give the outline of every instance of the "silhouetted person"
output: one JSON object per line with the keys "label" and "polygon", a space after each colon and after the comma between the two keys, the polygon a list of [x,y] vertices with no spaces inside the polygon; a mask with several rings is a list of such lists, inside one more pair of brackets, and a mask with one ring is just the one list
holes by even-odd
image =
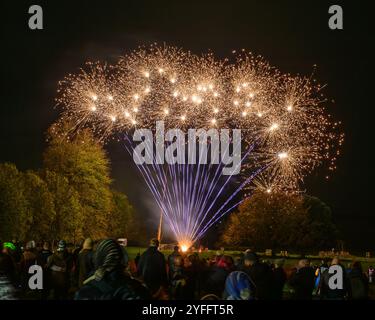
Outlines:
{"label": "silhouetted person", "polygon": [[147,288],[138,281],[131,277],[125,272],[124,257],[124,249],[115,241],[111,239],[100,241],[94,253],[94,261],[95,271],[93,275],[84,281],[83,287],[76,293],[75,298],[77,300],[139,300],[150,299],[150,294]]}
{"label": "silhouetted person", "polygon": [[94,271],[93,250],[93,242],[91,238],[88,238],[84,241],[82,249],[79,253],[77,259],[77,267],[78,279],[78,286],[80,289],[83,285],[84,280],[86,280]]}
{"label": "silhouetted person", "polygon": [[179,252],[179,248],[178,246],[174,246],[174,248],[173,252],[169,255],[167,260],[168,262],[168,268],[169,278],[170,280],[172,276],[176,270],[175,269],[175,259],[179,257],[181,257],[181,255]]}
{"label": "silhouetted person", "polygon": [[42,249],[39,254],[38,260],[43,268],[46,266],[49,256],[51,256],[53,254],[51,250],[50,251],[50,246],[49,242],[44,242],[43,245]]}
{"label": "silhouetted person", "polygon": [[31,275],[29,273],[29,268],[33,265],[40,264],[38,260],[39,255],[36,249],[36,246],[35,241],[28,241],[26,245],[25,251],[24,251],[22,256],[20,265],[21,271],[21,281],[22,287],[24,290],[28,290],[28,282]]}
{"label": "silhouetted person", "polygon": [[60,240],[58,244],[57,252],[53,253],[48,259],[47,264],[47,268],[50,273],[49,283],[51,288],[54,292],[54,299],[58,300],[61,299],[67,299],[68,292],[70,285],[70,276],[72,271],[73,263],[71,255],[67,252],[66,248],[66,244],[64,240]]}
{"label": "silhouetted person", "polygon": [[273,270],[273,298],[277,300],[282,300],[283,296],[283,289],[287,278],[286,273],[283,267],[284,263],[284,259],[279,259],[281,260],[276,261],[275,266]]}
{"label": "silhouetted person", "polygon": [[349,298],[355,300],[363,300],[368,299],[368,289],[369,291],[368,283],[368,279],[364,273],[362,269],[361,263],[358,261],[354,261],[351,266],[351,269],[347,276],[348,277],[349,291]]}
{"label": "silhouetted person", "polygon": [[292,295],[292,299],[303,300],[312,300],[312,294],[315,284],[315,273],[308,260],[307,259],[303,259],[299,261],[296,272],[291,276],[289,280],[289,284],[293,289],[294,291]]}
{"label": "silhouetted person", "polygon": [[49,242],[44,242],[41,250],[38,255],[38,258],[39,264],[43,269],[43,282],[42,299],[45,300],[48,298],[50,290],[50,282],[49,284],[50,277],[50,273],[47,267],[48,258],[53,254],[51,250],[50,251],[50,246]]}
{"label": "silhouetted person", "polygon": [[0,300],[12,300],[16,299],[16,291],[14,283],[15,275],[15,265],[13,260],[9,254],[7,248],[4,248],[0,253]]}
{"label": "silhouetted person", "polygon": [[233,269],[234,264],[233,259],[229,256],[223,255],[218,261],[215,265],[211,266],[209,271],[207,275],[207,279],[204,286],[204,291],[208,294],[214,294],[220,297],[222,296],[224,291],[226,278]]}
{"label": "silhouetted person", "polygon": [[255,295],[257,299],[262,300],[268,300],[273,298],[272,294],[273,292],[273,275],[271,267],[268,264],[260,262],[258,257],[255,252],[248,251],[244,253],[243,261],[243,265],[238,268],[241,272],[242,271],[246,272],[250,278],[254,283],[256,287],[256,291]]}
{"label": "silhouetted person", "polygon": [[348,294],[348,280],[346,272],[344,267],[340,264],[340,260],[336,257],[332,259],[331,266],[340,266],[342,269],[342,281],[343,285],[342,289],[338,288],[331,288],[330,283],[330,278],[336,274],[334,273],[330,273],[329,268],[323,272],[321,276],[320,289],[320,297],[325,300],[344,300]]}
{"label": "silhouetted person", "polygon": [[141,256],[137,268],[137,273],[143,280],[153,294],[157,293],[161,288],[163,286],[167,286],[168,281],[167,280],[166,264],[164,255],[158,250],[159,245],[159,241],[156,239],[152,239],[150,242],[150,246]]}

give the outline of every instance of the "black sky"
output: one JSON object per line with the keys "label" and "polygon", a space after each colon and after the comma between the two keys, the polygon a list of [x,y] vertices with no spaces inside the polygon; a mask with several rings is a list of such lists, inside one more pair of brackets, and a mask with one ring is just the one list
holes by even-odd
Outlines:
{"label": "black sky", "polygon": [[[157,42],[179,46],[199,54],[210,49],[220,58],[227,56],[234,49],[245,48],[262,55],[272,64],[284,72],[310,74],[315,63],[318,67],[316,77],[320,83],[328,83],[325,95],[336,102],[327,106],[331,114],[343,122],[346,139],[337,170],[330,181],[324,181],[322,172],[309,178],[306,186],[308,193],[318,196],[332,207],[335,220],[339,225],[348,246],[354,248],[374,248],[375,216],[373,206],[374,152],[372,152],[375,126],[373,107],[374,83],[373,52],[375,13],[365,1],[290,1],[116,1],[21,1],[1,0],[1,97],[0,120],[0,161],[14,162],[20,169],[37,168],[41,166],[45,130],[58,116],[58,110],[54,109],[57,82],[70,72],[74,72],[88,60],[114,61],[120,55],[134,49],[139,45]],[[116,187],[127,193],[138,209],[149,217],[154,207],[151,200],[146,201],[140,195],[145,188],[122,148],[111,145],[109,149]],[[328,7],[333,4],[341,4],[344,10],[344,30],[331,31],[328,27]],[[28,27],[28,7],[33,4],[40,4],[44,11],[44,30],[31,31]]]}

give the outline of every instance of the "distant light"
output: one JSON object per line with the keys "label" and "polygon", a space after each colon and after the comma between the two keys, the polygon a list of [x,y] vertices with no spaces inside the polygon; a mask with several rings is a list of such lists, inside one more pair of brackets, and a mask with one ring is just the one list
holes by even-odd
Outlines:
{"label": "distant light", "polygon": [[247,116],[247,112],[245,111],[243,111],[242,114],[243,117],[246,117]]}
{"label": "distant light", "polygon": [[215,96],[213,97],[218,97],[218,93],[216,92],[215,91],[213,95]]}
{"label": "distant light", "polygon": [[96,101],[98,98],[98,96],[96,95],[92,95],[91,97],[93,101]]}
{"label": "distant light", "polygon": [[211,118],[211,123],[213,124],[217,124],[215,123],[217,122],[215,118],[213,118],[212,120]]}
{"label": "distant light", "polygon": [[218,108],[214,108],[213,112],[216,113],[220,112],[219,111],[219,109]]}
{"label": "distant light", "polygon": [[238,106],[239,103],[238,100],[234,100],[234,102],[233,102],[235,106]]}
{"label": "distant light", "polygon": [[292,105],[288,105],[287,108],[287,109],[290,113],[293,109],[293,106]]}
{"label": "distant light", "polygon": [[269,131],[273,131],[279,128],[279,124],[278,123],[274,123],[270,126]]}
{"label": "distant light", "polygon": [[254,96],[254,93],[250,93],[249,96],[251,98],[255,97]]}
{"label": "distant light", "polygon": [[282,152],[278,153],[279,160],[280,159],[284,159],[288,157],[288,153],[286,152]]}
{"label": "distant light", "polygon": [[137,100],[139,99],[139,95],[138,94],[134,94],[133,97],[136,101]]}
{"label": "distant light", "polygon": [[90,111],[94,111],[93,112],[97,110],[96,106],[92,106],[90,109],[92,110]]}
{"label": "distant light", "polygon": [[116,120],[116,116],[112,116],[110,117],[112,122],[115,122]]}
{"label": "distant light", "polygon": [[144,91],[145,93],[149,93],[151,89],[149,88],[151,87],[146,87]]}
{"label": "distant light", "polygon": [[187,245],[181,245],[181,251],[183,252],[187,252],[188,250],[188,249]]}
{"label": "distant light", "polygon": [[133,110],[134,112],[138,112],[140,110],[136,107],[134,107]]}
{"label": "distant light", "polygon": [[248,101],[245,103],[246,107],[250,107],[251,106],[251,102],[249,101]]}
{"label": "distant light", "polygon": [[134,126],[137,122],[135,121],[137,120],[132,119],[131,121]]}
{"label": "distant light", "polygon": [[177,92],[179,91],[175,91],[173,94],[174,97],[177,97],[179,93]]}
{"label": "distant light", "polygon": [[258,117],[262,117],[263,115],[263,113],[259,112],[257,114]]}
{"label": "distant light", "polygon": [[271,193],[271,189],[269,187],[266,191],[267,193]]}
{"label": "distant light", "polygon": [[171,78],[170,81],[170,82],[174,84],[176,81],[176,79],[175,78]]}
{"label": "distant light", "polygon": [[163,68],[159,68],[158,71],[158,72],[162,74],[163,72],[164,74],[164,69]]}
{"label": "distant light", "polygon": [[182,121],[185,121],[186,120],[186,116],[184,115],[182,115],[181,118]]}
{"label": "distant light", "polygon": [[164,114],[168,115],[169,114],[169,110],[168,109],[164,109]]}
{"label": "distant light", "polygon": [[150,73],[147,71],[145,71],[144,74],[145,77],[148,78],[150,77]]}
{"label": "distant light", "polygon": [[125,111],[124,115],[125,113],[125,117],[129,117],[130,116],[129,112]]}
{"label": "distant light", "polygon": [[109,95],[108,98],[109,101],[112,101],[113,100],[113,96],[111,95]]}

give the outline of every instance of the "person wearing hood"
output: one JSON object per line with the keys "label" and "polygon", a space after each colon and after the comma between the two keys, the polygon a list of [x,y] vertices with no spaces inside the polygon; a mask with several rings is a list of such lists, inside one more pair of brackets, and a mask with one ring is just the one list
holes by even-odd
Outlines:
{"label": "person wearing hood", "polygon": [[125,272],[124,257],[124,252],[120,245],[115,241],[111,239],[106,239],[99,243],[93,256],[94,264],[94,274],[83,282],[83,286],[75,293],[75,300],[139,300],[150,299],[150,295],[148,289],[138,281]]}
{"label": "person wearing hood", "polygon": [[250,278],[245,272],[239,271],[233,271],[227,276],[225,283],[224,298],[227,300],[255,300],[255,285]]}
{"label": "person wearing hood", "polygon": [[63,300],[68,298],[68,292],[70,285],[70,277],[73,267],[73,263],[71,255],[67,252],[66,248],[66,244],[64,240],[59,240],[57,251],[48,258],[46,267],[50,274],[49,281],[50,287],[54,292],[54,299],[59,300]]}
{"label": "person wearing hood", "polygon": [[90,238],[86,238],[83,244],[82,250],[79,252],[77,260],[77,268],[76,268],[78,275],[78,286],[80,289],[83,285],[84,280],[85,280],[94,272],[93,251],[93,240]]}

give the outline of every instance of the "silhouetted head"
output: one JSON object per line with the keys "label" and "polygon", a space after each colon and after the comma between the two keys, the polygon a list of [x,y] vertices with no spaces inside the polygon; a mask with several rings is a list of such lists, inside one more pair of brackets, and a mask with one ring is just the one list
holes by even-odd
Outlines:
{"label": "silhouetted head", "polygon": [[66,248],[66,242],[63,240],[61,240],[58,242],[58,246],[57,251],[64,251]]}
{"label": "silhouetted head", "polygon": [[150,240],[150,245],[151,247],[155,247],[158,248],[159,246],[159,240],[155,238],[154,238]]}
{"label": "silhouetted head", "polygon": [[334,257],[331,262],[331,265],[339,265],[340,263],[340,259],[338,257]]}
{"label": "silhouetted head", "polygon": [[98,244],[97,248],[94,254],[95,276],[95,280],[101,280],[106,274],[111,272],[115,270],[120,270],[123,266],[124,258],[124,254],[122,249],[120,245],[115,241],[111,239],[107,239],[102,241]]}
{"label": "silhouetted head", "polygon": [[250,266],[257,262],[259,258],[258,257],[256,253],[250,251],[246,251],[244,255],[244,262],[245,266]]}

